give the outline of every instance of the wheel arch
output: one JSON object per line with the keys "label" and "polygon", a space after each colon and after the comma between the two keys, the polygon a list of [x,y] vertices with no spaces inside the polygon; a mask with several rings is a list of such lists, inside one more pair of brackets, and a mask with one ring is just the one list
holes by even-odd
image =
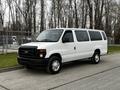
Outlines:
{"label": "wheel arch", "polygon": [[101,52],[99,48],[98,48],[96,49],[95,49],[94,53],[96,53],[96,52],[100,54],[101,54]]}
{"label": "wheel arch", "polygon": [[55,54],[51,54],[49,58],[53,57],[51,56],[56,56],[60,58],[61,62],[62,60],[61,54],[57,53],[53,53]]}

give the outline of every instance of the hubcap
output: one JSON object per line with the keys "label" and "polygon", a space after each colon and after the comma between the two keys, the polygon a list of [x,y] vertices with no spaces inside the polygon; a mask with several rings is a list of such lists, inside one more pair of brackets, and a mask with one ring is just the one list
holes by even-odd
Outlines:
{"label": "hubcap", "polygon": [[100,59],[98,54],[96,54],[95,57],[95,61],[98,62],[99,62]]}
{"label": "hubcap", "polygon": [[52,70],[54,71],[58,71],[60,67],[60,64],[58,60],[54,60],[56,61],[53,61],[52,66]]}

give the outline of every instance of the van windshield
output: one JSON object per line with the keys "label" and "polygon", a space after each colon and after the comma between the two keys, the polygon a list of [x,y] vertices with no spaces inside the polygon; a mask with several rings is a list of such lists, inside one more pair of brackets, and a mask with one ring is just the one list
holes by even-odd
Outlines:
{"label": "van windshield", "polygon": [[57,42],[59,39],[63,31],[64,30],[61,29],[57,30],[46,30],[39,34],[39,35],[36,40],[39,42]]}

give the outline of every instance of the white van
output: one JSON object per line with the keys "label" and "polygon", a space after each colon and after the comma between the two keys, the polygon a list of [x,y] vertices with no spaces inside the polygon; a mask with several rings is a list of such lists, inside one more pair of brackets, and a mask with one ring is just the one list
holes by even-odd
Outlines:
{"label": "white van", "polygon": [[98,64],[100,61],[100,56],[103,55],[107,54],[107,38],[105,32],[101,30],[86,29],[70,28],[61,28],[57,29],[52,29],[43,31],[38,37],[37,36],[36,42],[32,42],[30,43],[24,44],[19,48],[18,53],[18,63],[27,67],[28,68],[38,66],[45,66],[48,72],[52,73],[53,74],[58,73],[61,69],[63,63],[71,61],[78,60],[86,58],[91,58],[91,62],[95,64]]}

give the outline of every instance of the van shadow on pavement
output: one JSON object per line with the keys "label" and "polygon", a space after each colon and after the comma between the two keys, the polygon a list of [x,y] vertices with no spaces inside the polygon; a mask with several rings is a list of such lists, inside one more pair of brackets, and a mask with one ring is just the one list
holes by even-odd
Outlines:
{"label": "van shadow on pavement", "polygon": [[[79,67],[89,65],[98,65],[96,64],[92,64],[90,60],[91,59],[81,59],[83,60],[78,60],[65,63],[62,65],[62,69],[60,73],[62,73],[62,72],[70,69]],[[40,74],[48,75],[48,74],[45,69],[46,68],[40,68],[42,67],[38,68],[40,67],[35,67],[31,69],[26,69],[25,71],[29,73]],[[99,64],[102,63],[106,62],[103,60],[101,60]]]}

